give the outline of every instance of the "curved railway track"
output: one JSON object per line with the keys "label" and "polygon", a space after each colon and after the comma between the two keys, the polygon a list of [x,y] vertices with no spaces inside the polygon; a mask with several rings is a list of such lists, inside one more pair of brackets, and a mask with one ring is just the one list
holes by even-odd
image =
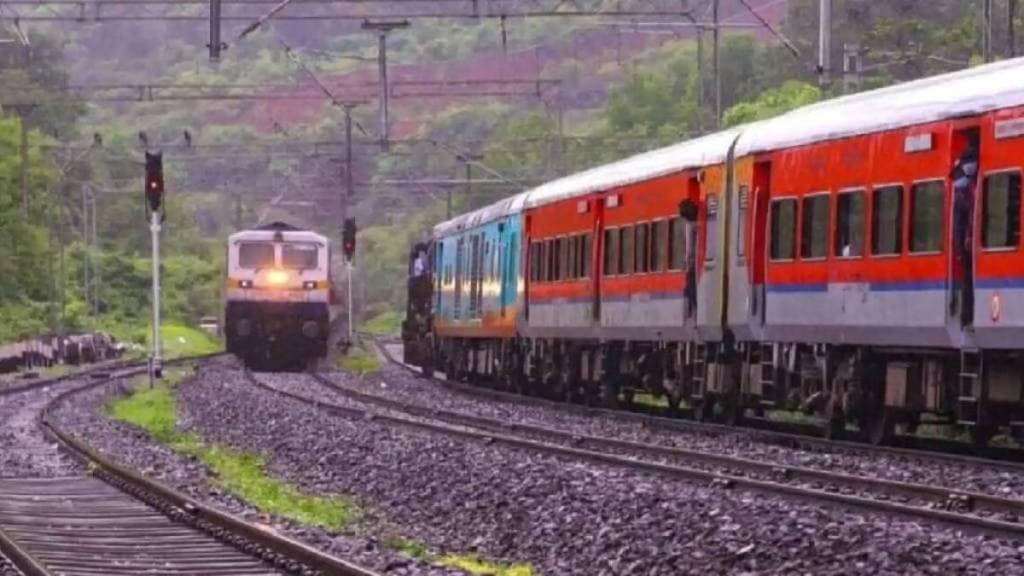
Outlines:
{"label": "curved railway track", "polygon": [[[150,574],[175,575],[337,574],[343,576],[376,576],[372,572],[199,502],[120,465],[93,450],[83,440],[63,431],[51,416],[51,409],[77,394],[113,381],[147,373],[145,366],[126,364],[111,372],[92,371],[93,381],[63,390],[55,398],[48,398],[37,418],[43,434],[87,468],[89,473],[43,478],[9,478],[0,480],[0,550],[25,576]],[[0,391],[0,399],[80,379],[81,373],[53,380],[41,381]],[[178,364],[210,357],[179,359]]]}
{"label": "curved railway track", "polygon": [[573,459],[611,465],[684,479],[703,481],[725,488],[734,487],[847,506],[877,512],[933,521],[1019,540],[1024,538],[1024,524],[1017,523],[1016,518],[1024,518],[1024,501],[935,486],[876,479],[796,466],[787,466],[705,452],[652,446],[608,438],[571,434],[561,430],[506,422],[463,413],[435,409],[369,394],[341,386],[318,374],[312,375],[318,385],[344,398],[345,402],[339,403],[271,386],[250,373],[252,383],[267,390],[347,418],[373,420],[487,443],[503,445]]}

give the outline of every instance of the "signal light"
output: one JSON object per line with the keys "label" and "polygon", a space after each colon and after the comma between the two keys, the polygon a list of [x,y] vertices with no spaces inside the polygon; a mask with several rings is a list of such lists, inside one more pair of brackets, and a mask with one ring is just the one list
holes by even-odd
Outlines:
{"label": "signal light", "polygon": [[343,237],[342,241],[343,245],[343,252],[346,260],[350,262],[354,260],[356,246],[357,228],[355,218],[346,218],[344,222],[343,231]]}
{"label": "signal light", "polygon": [[164,182],[162,162],[162,152],[153,152],[153,153],[146,151],[145,156],[146,167],[145,188],[146,198],[152,211],[158,211],[161,205],[162,199],[164,192]]}

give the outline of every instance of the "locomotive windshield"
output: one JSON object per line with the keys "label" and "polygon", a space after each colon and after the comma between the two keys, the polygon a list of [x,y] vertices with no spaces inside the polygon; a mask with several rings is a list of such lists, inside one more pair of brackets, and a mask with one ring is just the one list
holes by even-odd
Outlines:
{"label": "locomotive windshield", "polygon": [[249,269],[261,269],[274,267],[275,262],[274,247],[272,243],[250,242],[246,242],[239,245],[238,260],[239,267]]}
{"label": "locomotive windshield", "polygon": [[314,269],[318,268],[318,247],[314,244],[285,244],[282,248],[282,263],[284,268],[301,270]]}

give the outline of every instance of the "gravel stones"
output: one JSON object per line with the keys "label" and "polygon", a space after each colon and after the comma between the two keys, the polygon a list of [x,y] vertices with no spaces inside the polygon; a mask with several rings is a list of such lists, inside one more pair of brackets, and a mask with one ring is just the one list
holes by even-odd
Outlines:
{"label": "gravel stones", "polygon": [[[274,471],[311,490],[350,494],[370,512],[365,524],[393,531],[441,551],[474,552],[509,562],[529,561],[537,574],[567,575],[740,574],[918,574],[960,572],[983,565],[998,573],[1011,573],[1024,563],[1022,544],[965,535],[948,528],[734,490],[725,490],[607,466],[593,465],[496,445],[471,442],[364,419],[350,421],[252,386],[241,374],[215,368],[180,389],[180,409],[194,430],[216,441],[263,453]],[[260,376],[282,386],[310,380],[304,375]],[[387,371],[374,377],[391,387],[401,376]],[[947,561],[935,563],[936,553]]]}
{"label": "gravel stones", "polygon": [[602,415],[585,415],[551,406],[503,402],[459,393],[417,376],[390,363],[381,373],[357,377],[340,373],[330,374],[339,384],[367,393],[396,399],[409,403],[519,423],[560,429],[576,434],[620,439],[645,444],[702,451],[787,465],[842,472],[847,474],[905,482],[939,485],[954,489],[991,494],[999,497],[1024,499],[1024,471],[1011,471],[1005,464],[960,463],[921,456],[899,455],[882,452],[870,452],[836,446],[783,444],[744,430],[724,431],[720,429],[667,430],[647,427],[638,422],[621,420]]}
{"label": "gravel stones", "polygon": [[[203,464],[190,457],[184,457],[155,442],[144,431],[107,418],[105,407],[109,400],[125,388],[124,382],[117,382],[77,394],[71,401],[63,403],[54,410],[53,417],[60,427],[84,439],[93,447],[113,459],[198,500],[206,502],[245,519],[260,523],[278,532],[360,565],[375,569],[383,574],[398,576],[414,575],[445,576],[463,572],[427,566],[388,549],[375,539],[361,535],[336,535],[319,528],[298,525],[287,520],[261,513],[220,489]],[[231,360],[215,360],[216,367],[207,371],[215,381],[222,374],[240,375]]]}

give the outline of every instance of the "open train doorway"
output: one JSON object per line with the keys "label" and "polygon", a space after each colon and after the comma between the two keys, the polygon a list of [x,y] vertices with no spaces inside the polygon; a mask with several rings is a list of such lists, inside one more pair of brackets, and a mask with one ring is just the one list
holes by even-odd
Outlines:
{"label": "open train doorway", "polygon": [[949,285],[950,316],[964,328],[974,324],[975,293],[974,278],[975,222],[981,154],[980,129],[976,125],[954,131],[951,150],[952,154],[950,175],[952,190],[950,243],[951,281]]}

